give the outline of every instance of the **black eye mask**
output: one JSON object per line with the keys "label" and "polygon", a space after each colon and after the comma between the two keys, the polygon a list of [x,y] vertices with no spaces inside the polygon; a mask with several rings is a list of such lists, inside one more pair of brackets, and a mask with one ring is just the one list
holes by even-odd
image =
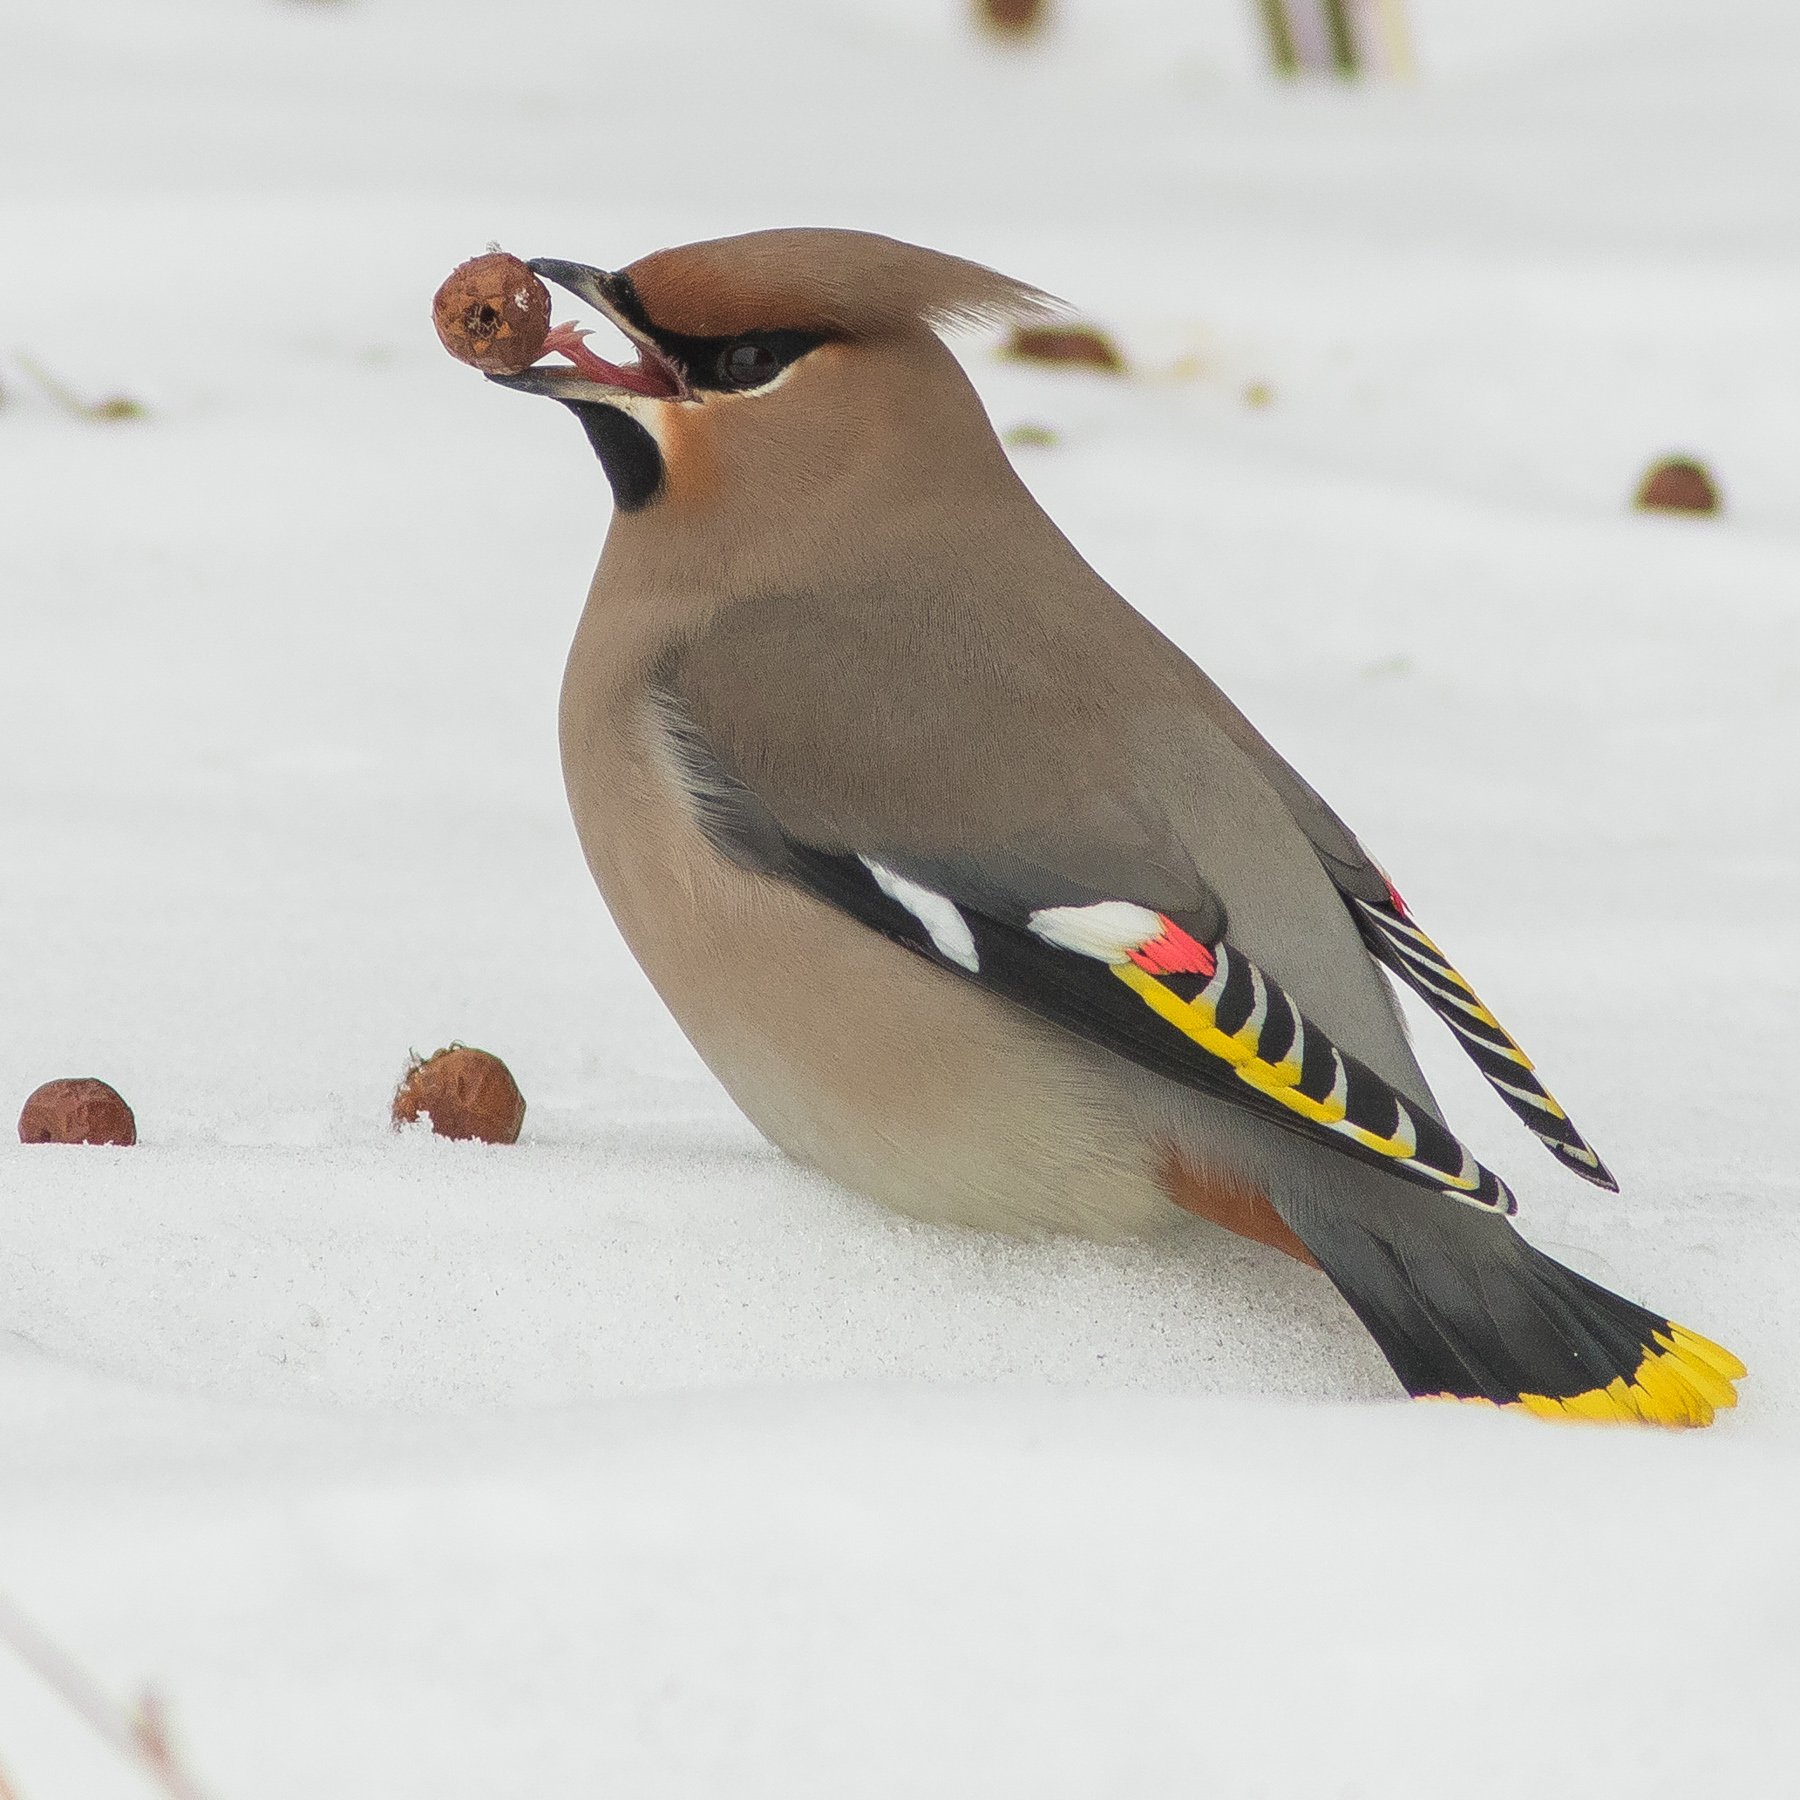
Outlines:
{"label": "black eye mask", "polygon": [[828,333],[777,328],[726,336],[696,336],[663,329],[651,322],[628,275],[610,274],[604,281],[606,296],[622,318],[654,341],[658,348],[679,365],[690,389],[733,392],[751,391],[766,384],[797,360],[828,339]]}

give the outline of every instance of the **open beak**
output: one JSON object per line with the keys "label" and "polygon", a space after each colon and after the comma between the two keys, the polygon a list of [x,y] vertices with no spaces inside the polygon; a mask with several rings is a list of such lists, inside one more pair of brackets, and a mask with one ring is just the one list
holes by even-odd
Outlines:
{"label": "open beak", "polygon": [[576,263],[540,257],[527,265],[542,279],[556,284],[605,315],[631,342],[638,353],[636,359],[623,365],[609,362],[586,347],[587,331],[570,323],[553,326],[542,354],[563,356],[565,363],[539,363],[517,374],[488,373],[487,379],[503,387],[574,403],[619,403],[629,395],[665,401],[692,398],[681,368],[620,311],[613,298],[611,273]]}

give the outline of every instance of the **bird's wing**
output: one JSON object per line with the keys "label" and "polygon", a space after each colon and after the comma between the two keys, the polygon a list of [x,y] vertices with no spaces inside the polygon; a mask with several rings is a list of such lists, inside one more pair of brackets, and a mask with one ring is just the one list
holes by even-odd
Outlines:
{"label": "bird's wing", "polygon": [[1220,693],[1215,715],[1273,787],[1336,886],[1376,960],[1412,988],[1450,1030],[1506,1105],[1565,1167],[1602,1188],[1617,1192],[1617,1182],[1534,1071],[1534,1064],[1431,938],[1417,925],[1392,882],[1330,806],[1280,756]]}
{"label": "bird's wing", "polygon": [[922,855],[875,844],[824,842],[789,825],[726,760],[676,700],[664,721],[684,780],[710,840],[734,860],[794,884],[934,964],[1150,1071],[1237,1105],[1337,1152],[1484,1211],[1511,1213],[1516,1207],[1508,1188],[1441,1124],[1308,1020],[1279,984],[1231,944],[1224,906],[1204,884],[1193,884],[1180,912],[1162,911],[1132,894],[1101,891],[1017,853]]}
{"label": "bird's wing", "polygon": [[1374,957],[1409,985],[1448,1027],[1501,1099],[1564,1166],[1601,1188],[1617,1192],[1617,1182],[1537,1075],[1531,1060],[1428,935],[1419,928],[1390,882],[1383,897],[1373,901],[1346,891],[1346,901]]}

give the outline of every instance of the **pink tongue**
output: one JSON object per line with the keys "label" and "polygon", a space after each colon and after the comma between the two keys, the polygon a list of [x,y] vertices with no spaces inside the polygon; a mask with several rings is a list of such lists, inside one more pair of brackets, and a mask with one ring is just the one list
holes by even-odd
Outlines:
{"label": "pink tongue", "polygon": [[605,360],[588,349],[584,340],[588,334],[585,329],[567,323],[555,325],[546,337],[542,354],[556,353],[566,357],[580,373],[601,384],[658,397],[666,395],[669,386],[639,365],[619,366]]}

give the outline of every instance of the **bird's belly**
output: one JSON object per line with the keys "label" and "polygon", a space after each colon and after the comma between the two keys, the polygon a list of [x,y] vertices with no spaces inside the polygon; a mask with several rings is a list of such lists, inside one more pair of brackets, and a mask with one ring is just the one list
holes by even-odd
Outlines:
{"label": "bird's belly", "polygon": [[787,1153],[852,1188],[919,1219],[1015,1232],[1070,1231],[1108,1240],[1166,1229],[1174,1212],[1159,1176],[1158,1147],[1145,1136],[1126,1087],[1136,1071],[963,982],[783,882],[742,869],[719,854],[679,809],[623,832],[578,820],[601,891],[633,953],[693,1045],[753,1124]]}

